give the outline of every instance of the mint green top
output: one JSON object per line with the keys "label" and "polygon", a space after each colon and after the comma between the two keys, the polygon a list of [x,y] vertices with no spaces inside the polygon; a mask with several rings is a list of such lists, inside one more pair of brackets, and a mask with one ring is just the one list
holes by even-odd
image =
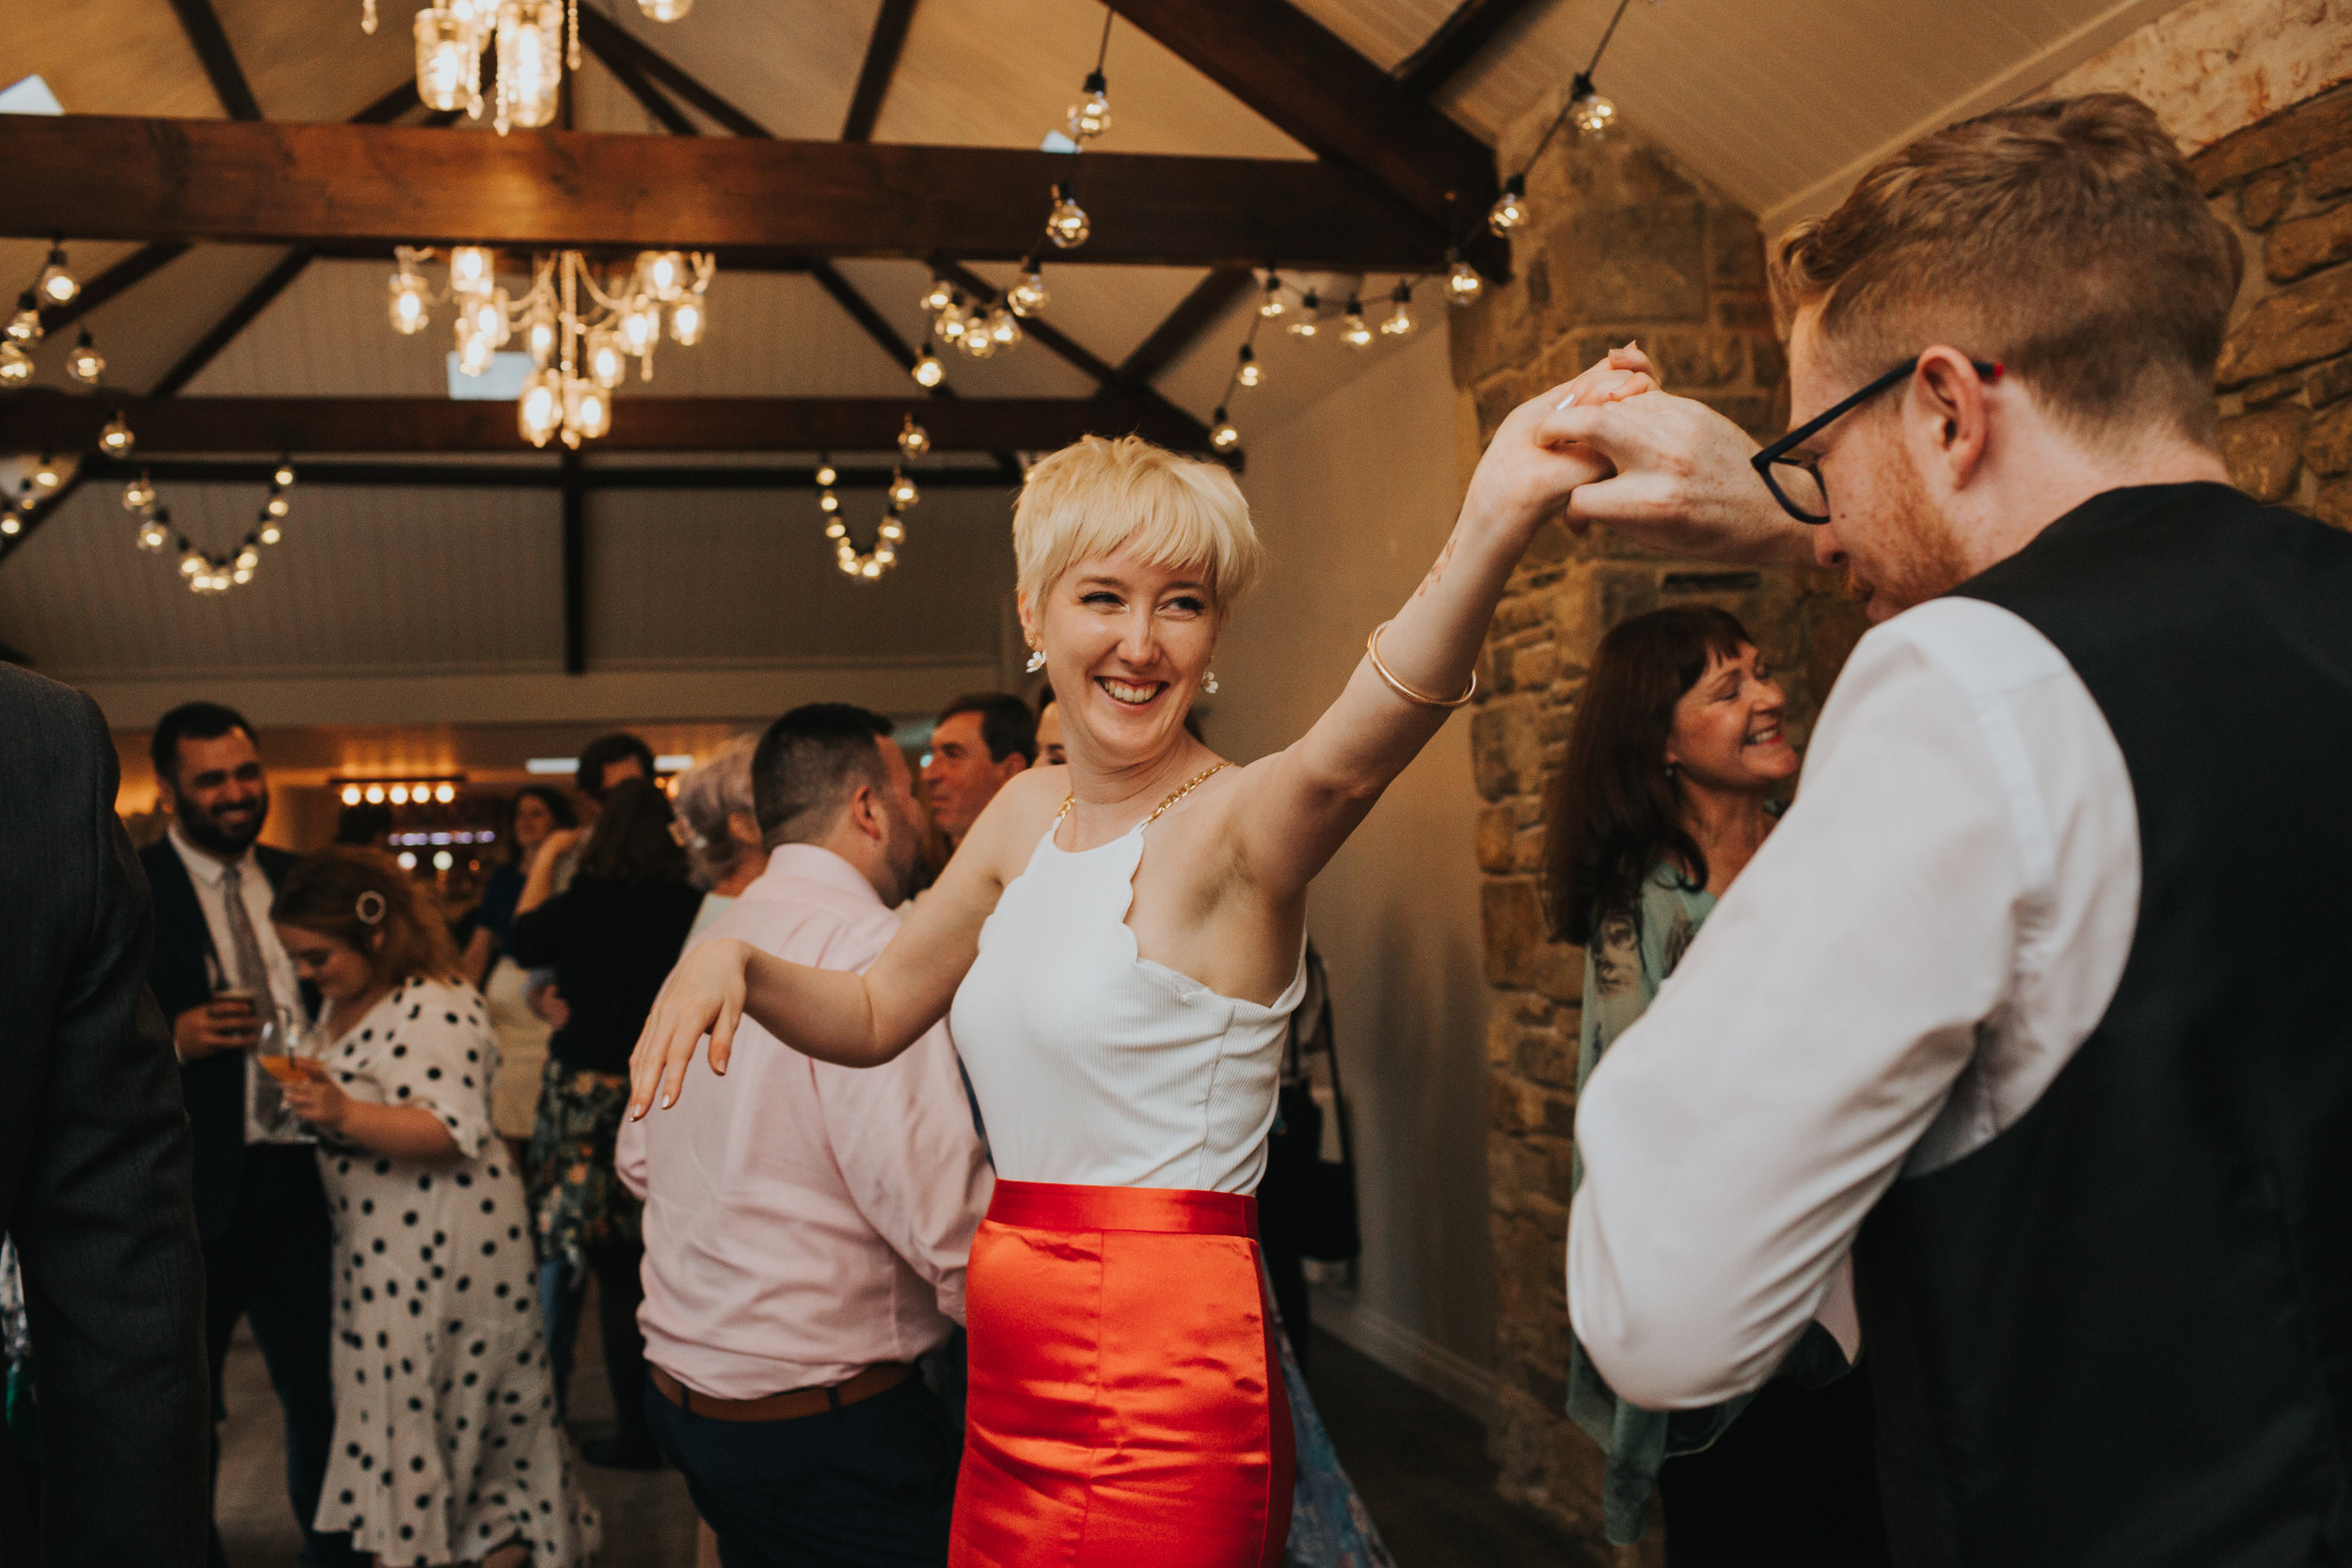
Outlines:
{"label": "mint green top", "polygon": [[[1662,863],[1644,883],[1640,908],[1607,913],[1597,922],[1587,945],[1577,1077],[1579,1094],[1603,1054],[1646,1010],[1718,902],[1715,895],[1692,885],[1677,869]],[[1667,1456],[1700,1451],[1720,1437],[1753,1395],[1697,1410],[1655,1413],[1619,1401],[1593,1366],[1581,1342],[1571,1338],[1566,1412],[1606,1452],[1603,1490],[1605,1532],[1612,1544],[1629,1544],[1642,1537],[1660,1468]],[[1775,1375],[1796,1375],[1810,1386],[1824,1382],[1847,1370],[1834,1341],[1815,1324]],[[1572,1183],[1581,1184],[1581,1154],[1572,1164]]]}

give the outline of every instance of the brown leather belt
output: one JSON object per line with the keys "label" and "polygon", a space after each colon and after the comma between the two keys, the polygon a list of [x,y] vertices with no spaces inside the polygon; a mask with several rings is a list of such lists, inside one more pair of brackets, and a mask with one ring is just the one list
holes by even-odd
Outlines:
{"label": "brown leather belt", "polygon": [[894,1388],[913,1375],[911,1364],[894,1361],[875,1364],[838,1385],[793,1390],[748,1400],[721,1399],[689,1388],[658,1366],[647,1366],[652,1383],[666,1399],[691,1414],[721,1421],[749,1423],[799,1419],[852,1405]]}

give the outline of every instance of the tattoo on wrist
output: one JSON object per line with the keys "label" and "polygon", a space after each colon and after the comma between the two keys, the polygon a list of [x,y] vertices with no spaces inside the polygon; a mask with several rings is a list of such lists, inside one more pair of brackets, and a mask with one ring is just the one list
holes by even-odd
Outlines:
{"label": "tattoo on wrist", "polygon": [[1450,534],[1439,554],[1413,596],[1418,599],[1439,582],[1454,550],[1458,531],[1458,528],[1455,534]]}

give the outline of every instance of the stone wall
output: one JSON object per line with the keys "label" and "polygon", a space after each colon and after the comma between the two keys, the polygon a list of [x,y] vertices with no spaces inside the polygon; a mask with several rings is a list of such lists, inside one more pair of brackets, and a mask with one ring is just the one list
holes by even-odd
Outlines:
{"label": "stone wall", "polygon": [[[1706,600],[1734,610],[1789,678],[1792,736],[1800,744],[1862,625],[1822,573],[1732,570],[1636,551],[1606,533],[1575,538],[1552,524],[1513,578],[1485,651],[1472,737],[1487,978],[1495,993],[1488,1037],[1491,1221],[1499,1299],[1497,1417],[1491,1433],[1505,1494],[1545,1511],[1580,1536],[1599,1542],[1598,1452],[1562,1415],[1567,1338],[1563,1268],[1582,954],[1549,938],[1538,900],[1542,787],[1561,750],[1588,657],[1610,625],[1660,605]],[[1761,239],[1751,216],[1629,133],[1554,147],[1530,175],[1531,224],[1514,238],[1515,279],[1453,317],[1453,372],[1482,446],[1509,409],[1632,337],[1647,347],[1672,390],[1708,402],[1762,439],[1783,427],[1786,366],[1764,295]],[[2248,245],[2249,277],[2220,368],[2221,436],[2233,477],[2250,492],[2352,528],[2352,85],[2325,91],[2206,146],[2192,161],[2217,210]],[[1540,105],[1504,135],[1498,163],[1516,168],[1557,105]],[[1627,1561],[1659,1561],[1656,1531]]]}
{"label": "stone wall", "polygon": [[[1496,1419],[1490,1431],[1506,1495],[1545,1511],[1580,1536],[1599,1542],[1598,1452],[1563,1415],[1567,1338],[1563,1266],[1582,953],[1549,939],[1540,911],[1541,795],[1597,637],[1619,619],[1662,605],[1704,601],[1730,608],[1791,679],[1791,735],[1800,740],[1860,627],[1858,613],[1823,574],[1724,568],[1635,550],[1604,532],[1574,539],[1556,522],[1544,531],[1509,586],[1483,659],[1471,738],[1476,784],[1484,802],[1477,833],[1488,980],[1496,992],[1489,1025],[1489,1174],[1499,1306]],[[1762,244],[1753,215],[1625,132],[1590,143],[1565,131],[1530,174],[1531,224],[1514,236],[1515,280],[1452,316],[1454,370],[1459,392],[1473,405],[1480,446],[1513,406],[1598,359],[1610,345],[1638,339],[1675,391],[1703,400],[1760,437],[1781,427],[1786,365],[1766,302]],[[1531,114],[1503,137],[1500,164],[1516,168],[1558,107],[1556,102]]]}
{"label": "stone wall", "polygon": [[2259,499],[2299,506],[2339,528],[2352,529],[2352,85],[2318,95],[2216,142],[2191,159],[2217,214],[2239,229],[2247,246],[2249,277],[2219,368],[2223,450],[2236,483]]}

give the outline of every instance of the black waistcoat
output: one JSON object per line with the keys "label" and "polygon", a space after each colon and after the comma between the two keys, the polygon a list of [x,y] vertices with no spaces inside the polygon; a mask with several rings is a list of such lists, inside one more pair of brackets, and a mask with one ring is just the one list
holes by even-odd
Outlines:
{"label": "black waistcoat", "polygon": [[2120,987],[2101,1022],[2039,1101],[2010,1128],[1950,1166],[1897,1183],[1866,1222],[1856,1254],[1890,1529],[1904,1568],[2268,1568],[2352,1560],[2352,538],[2214,483],[2122,489],[2093,498],[2017,554],[1956,591],[2014,611],[2052,641],[2082,680],[2118,739],[2137,802],[2143,880],[2137,927]]}

